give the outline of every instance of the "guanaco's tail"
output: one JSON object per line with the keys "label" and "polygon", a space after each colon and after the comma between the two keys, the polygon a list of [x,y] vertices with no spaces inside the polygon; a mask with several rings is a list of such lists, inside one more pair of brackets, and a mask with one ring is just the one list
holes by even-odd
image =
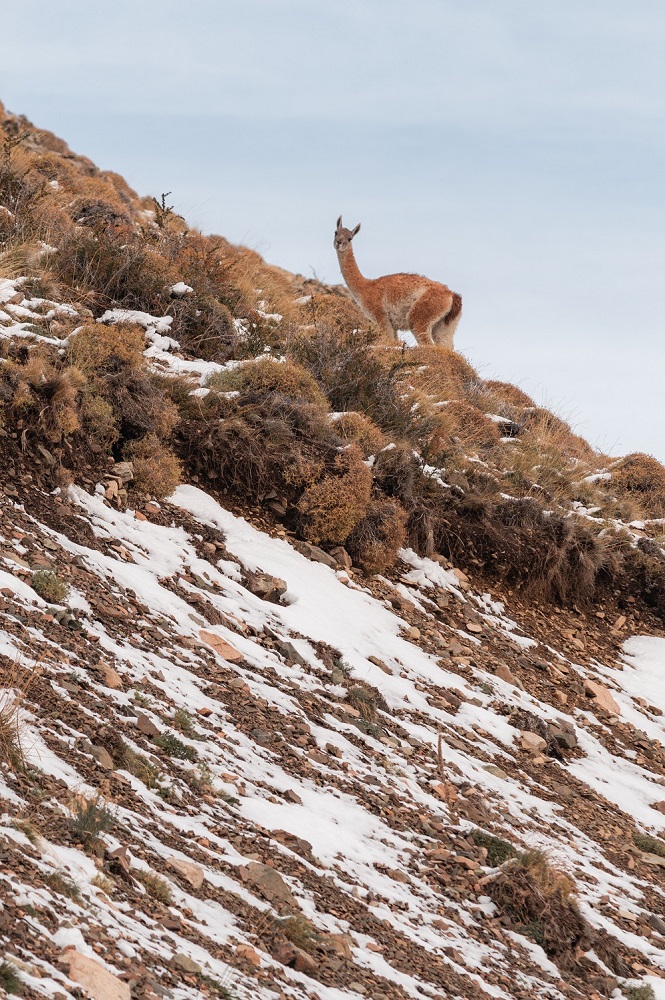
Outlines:
{"label": "guanaco's tail", "polygon": [[462,298],[458,293],[452,292],[453,301],[450,309],[444,318],[445,325],[449,325],[460,316],[462,305]]}

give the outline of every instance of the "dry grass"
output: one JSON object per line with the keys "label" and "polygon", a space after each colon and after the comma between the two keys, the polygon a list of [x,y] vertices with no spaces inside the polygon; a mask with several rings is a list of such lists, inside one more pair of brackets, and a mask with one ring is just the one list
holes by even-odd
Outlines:
{"label": "dry grass", "polygon": [[427,443],[426,456],[436,462],[437,457],[448,455],[454,446],[466,450],[487,449],[499,444],[500,432],[497,424],[465,400],[451,402],[442,407],[432,421],[432,432]]}
{"label": "dry grass", "polygon": [[617,492],[636,502],[647,518],[665,518],[665,467],[652,456],[641,453],[633,453],[611,467],[612,485]]}
{"label": "dry grass", "polygon": [[68,342],[67,355],[70,363],[88,375],[100,376],[113,373],[122,368],[142,368],[145,364],[144,352],[146,347],[144,331],[138,325],[122,324],[108,325],[95,323],[84,325]]}
{"label": "dry grass", "polygon": [[568,968],[576,963],[579,950],[587,950],[593,943],[593,932],[581,913],[574,899],[574,885],[569,877],[551,865],[546,856],[539,851],[527,851],[509,863],[500,876],[489,884],[489,892],[500,913],[509,919],[513,929],[531,938],[541,945],[548,956],[562,968]]}
{"label": "dry grass", "polygon": [[173,895],[172,888],[169,882],[152,872],[136,869],[132,869],[131,873],[144,887],[147,893],[158,902],[166,906],[170,906],[173,902]]}
{"label": "dry grass", "polygon": [[354,411],[348,411],[343,413],[336,415],[333,424],[335,431],[344,441],[356,443],[360,448],[366,458],[372,455],[376,455],[389,441],[378,426],[364,414]]}
{"label": "dry grass", "polygon": [[134,475],[133,486],[157,499],[163,499],[171,495],[182,479],[183,473],[181,463],[174,453],[164,444],[156,434],[149,434],[139,440],[131,442],[125,449],[125,457],[133,463]]}
{"label": "dry grass", "polygon": [[470,386],[477,378],[476,372],[461,354],[445,348],[433,346],[425,346],[412,349],[405,354],[406,367],[404,376],[412,385],[437,401],[458,400],[464,398]]}
{"label": "dry grass", "polygon": [[214,375],[206,382],[209,388],[219,392],[238,391],[251,395],[263,396],[271,394],[278,394],[295,401],[304,401],[317,406],[324,410],[328,409],[328,401],[313,377],[305,368],[291,361],[280,362],[269,358],[261,358],[255,361],[248,361],[237,367]]}
{"label": "dry grass", "polygon": [[18,660],[3,660],[0,670],[0,763],[5,764],[14,771],[24,771],[26,764],[26,752],[23,723],[21,717],[21,705],[38,674],[38,664],[29,669],[22,669]]}
{"label": "dry grass", "polygon": [[333,473],[325,476],[318,482],[308,488],[300,499],[297,506],[302,518],[302,531],[307,540],[317,544],[321,543],[338,544],[344,543],[357,524],[367,513],[372,491],[372,473],[362,458],[362,454],[356,446],[352,445],[335,459]]}
{"label": "dry grass", "polygon": [[346,540],[345,545],[353,561],[368,573],[384,573],[397,561],[399,551],[407,542],[407,514],[398,501],[382,497],[370,499],[366,513],[356,523]]}

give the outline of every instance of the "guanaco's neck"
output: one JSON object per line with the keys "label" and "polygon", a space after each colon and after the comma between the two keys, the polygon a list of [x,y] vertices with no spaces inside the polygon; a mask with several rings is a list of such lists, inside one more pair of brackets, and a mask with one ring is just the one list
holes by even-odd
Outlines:
{"label": "guanaco's neck", "polygon": [[352,295],[357,296],[361,294],[368,281],[361,273],[356,262],[352,247],[349,245],[344,252],[338,252],[338,259],[341,271],[347,286]]}

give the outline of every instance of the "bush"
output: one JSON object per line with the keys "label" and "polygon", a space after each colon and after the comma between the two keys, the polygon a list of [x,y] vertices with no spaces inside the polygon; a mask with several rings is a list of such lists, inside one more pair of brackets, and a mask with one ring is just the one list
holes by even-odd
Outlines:
{"label": "bush", "polygon": [[61,604],[65,602],[69,594],[69,586],[66,581],[62,580],[56,571],[41,569],[34,573],[31,581],[32,587],[39,596],[49,603],[54,604]]}
{"label": "bush", "polygon": [[18,971],[14,965],[4,959],[0,964],[0,985],[8,995],[22,995],[23,991],[23,984]]}
{"label": "bush", "polygon": [[273,490],[293,503],[297,501],[303,490],[320,479],[328,466],[332,467],[341,442],[330,426],[326,413],[320,407],[307,403],[297,404],[277,393],[261,398],[243,395],[234,399],[204,399],[201,407],[190,407],[177,430],[179,453],[191,471],[212,481],[215,486],[252,503],[260,502]]}
{"label": "bush", "polygon": [[315,543],[341,544],[345,542],[351,532],[368,510],[372,488],[372,471],[363,463],[361,451],[355,446],[350,446],[346,451],[336,457],[334,464],[335,474],[329,474],[306,490],[297,505],[302,518],[302,529],[306,540]]}
{"label": "bush", "polygon": [[638,848],[644,852],[660,856],[665,858],[665,842],[657,838],[637,832],[633,836],[634,843]]}
{"label": "bush", "polygon": [[146,365],[144,354],[146,347],[145,336],[142,328],[134,324],[123,323],[110,325],[95,323],[82,326],[69,340],[67,350],[68,360],[86,374],[98,376],[114,373],[121,369],[128,368],[143,369]]}
{"label": "bush", "polygon": [[182,479],[182,469],[180,461],[170,449],[164,445],[155,434],[149,434],[139,440],[132,442],[125,450],[125,457],[133,463],[134,474],[133,485],[138,489],[158,499],[163,499],[171,495]]}
{"label": "bush", "polygon": [[169,882],[152,872],[142,870],[132,869],[131,873],[144,887],[149,895],[154,899],[163,905],[170,906],[173,902],[173,897],[172,888]]}
{"label": "bush", "polygon": [[611,468],[613,486],[621,494],[625,494],[638,501],[646,517],[655,518],[665,518],[665,467],[652,456],[640,453],[634,453],[623,459]]}
{"label": "bush", "polygon": [[451,448],[455,447],[463,449],[489,448],[498,444],[500,439],[500,432],[497,424],[482,413],[467,401],[452,401],[442,408],[433,420],[433,430],[427,442],[425,454],[434,461],[439,457],[450,453]]}
{"label": "bush", "polygon": [[166,732],[153,737],[153,743],[162,749],[167,756],[178,759],[192,761],[196,759],[198,755],[195,749],[184,743],[171,733]]}
{"label": "bush", "polygon": [[349,411],[333,415],[333,424],[335,432],[346,442],[357,444],[366,458],[372,455],[376,455],[387,443],[386,437],[377,425],[365,415],[355,411]]}
{"label": "bush", "polygon": [[95,842],[101,833],[107,832],[112,829],[115,824],[115,818],[112,812],[98,798],[89,800],[80,797],[76,803],[71,821],[72,829],[84,842],[89,843]]}
{"label": "bush", "polygon": [[355,525],[345,542],[346,547],[353,561],[368,573],[383,573],[397,561],[399,551],[406,543],[407,514],[397,501],[383,497],[371,499],[366,513]]}
{"label": "bush", "polygon": [[509,407],[526,408],[536,408],[535,402],[522,390],[512,384],[494,380],[486,380],[483,384],[486,389],[496,398]]}
{"label": "bush", "polygon": [[476,372],[461,354],[446,348],[434,346],[419,346],[408,352],[404,375],[414,386],[432,397],[437,401],[459,400],[464,398],[468,388],[477,378]]}
{"label": "bush", "polygon": [[295,401],[304,401],[317,406],[323,410],[328,409],[328,401],[311,374],[301,366],[289,361],[281,362],[268,358],[261,358],[255,361],[247,361],[234,368],[213,375],[207,382],[208,387],[219,392],[236,391],[262,396],[274,393]]}
{"label": "bush", "polygon": [[522,854],[493,881],[489,884],[489,893],[500,913],[509,919],[515,931],[531,938],[543,947],[548,957],[564,968],[576,963],[578,949],[587,950],[593,942],[593,932],[580,912],[573,896],[573,884],[567,876],[551,866],[545,855],[537,851],[529,851]]}
{"label": "bush", "polygon": [[86,379],[76,367],[58,368],[56,359],[43,349],[31,351],[21,363],[11,360],[3,365],[0,373],[1,393],[24,423],[24,428],[55,443],[77,431],[80,425],[78,410],[80,394]]}
{"label": "bush", "polygon": [[517,850],[509,842],[480,830],[478,829],[472,831],[472,838],[475,844],[480,847],[485,848],[487,852],[487,865],[491,867],[498,867],[510,859],[518,856]]}

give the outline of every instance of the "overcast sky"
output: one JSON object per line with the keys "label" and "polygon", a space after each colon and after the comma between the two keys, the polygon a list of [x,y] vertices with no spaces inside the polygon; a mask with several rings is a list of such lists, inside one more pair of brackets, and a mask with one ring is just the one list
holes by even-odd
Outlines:
{"label": "overcast sky", "polygon": [[614,455],[640,449],[665,460],[665,10],[659,0],[563,0],[547,5],[527,0],[331,0],[192,0],[188,3],[146,0],[21,0],[20,20],[3,46],[0,95],[6,106],[64,137],[73,149],[120,173],[143,195],[172,191],[170,200],[191,223],[258,249],[270,262],[330,281],[340,281],[332,241],[335,218],[343,211],[346,225],[364,224],[354,244],[360,268],[369,277],[400,270],[417,271],[448,284],[463,295],[464,311],[455,344],[485,376],[513,381],[564,416],[596,446]]}

